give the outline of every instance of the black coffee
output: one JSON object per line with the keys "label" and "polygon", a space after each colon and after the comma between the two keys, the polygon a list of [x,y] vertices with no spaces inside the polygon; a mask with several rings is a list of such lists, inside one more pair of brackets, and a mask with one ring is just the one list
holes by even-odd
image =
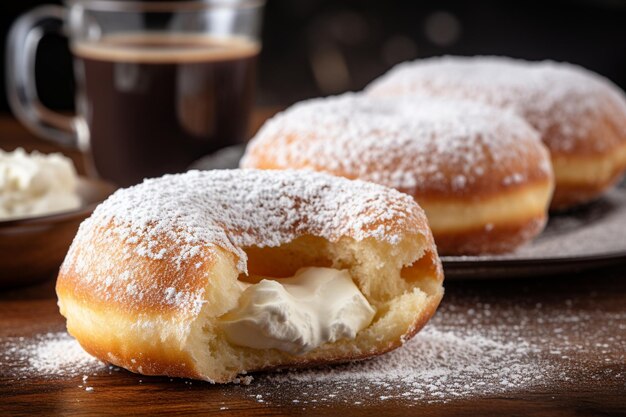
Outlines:
{"label": "black coffee", "polygon": [[85,117],[89,128],[91,149],[96,170],[103,177],[124,186],[140,182],[143,178],[184,171],[194,160],[215,150],[245,140],[252,105],[255,79],[255,64],[259,49],[257,44],[237,38],[225,39],[199,36],[131,35],[111,37],[95,44],[78,44],[73,46],[78,87],[79,113]]}

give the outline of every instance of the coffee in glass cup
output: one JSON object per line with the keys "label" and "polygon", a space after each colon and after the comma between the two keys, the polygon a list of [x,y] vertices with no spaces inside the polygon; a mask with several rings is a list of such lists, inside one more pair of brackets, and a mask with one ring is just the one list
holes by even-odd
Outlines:
{"label": "coffee in glass cup", "polygon": [[[88,155],[97,175],[125,186],[140,182],[143,178],[184,171],[194,160],[220,148],[244,141],[252,108],[255,82],[255,66],[260,47],[258,36],[262,1],[221,1],[140,2],[117,0],[78,0],[68,3],[66,7],[42,6],[24,15],[12,27],[8,54],[13,57],[8,72],[11,104],[16,115],[39,135],[65,145],[79,147]],[[77,116],[70,117],[51,112],[38,102],[35,87],[33,65],[36,43],[28,40],[32,33],[43,28],[46,33],[62,31],[68,34],[73,55],[77,90]]]}

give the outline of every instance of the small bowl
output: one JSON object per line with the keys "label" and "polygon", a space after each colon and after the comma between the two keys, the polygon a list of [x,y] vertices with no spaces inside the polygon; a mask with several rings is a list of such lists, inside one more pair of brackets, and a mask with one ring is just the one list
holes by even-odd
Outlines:
{"label": "small bowl", "polygon": [[80,223],[92,213],[96,206],[110,195],[117,187],[104,181],[80,177],[77,191],[83,202],[80,208],[73,210],[49,215],[0,221],[0,287],[10,287],[26,285],[48,279],[57,272],[78,229]]}

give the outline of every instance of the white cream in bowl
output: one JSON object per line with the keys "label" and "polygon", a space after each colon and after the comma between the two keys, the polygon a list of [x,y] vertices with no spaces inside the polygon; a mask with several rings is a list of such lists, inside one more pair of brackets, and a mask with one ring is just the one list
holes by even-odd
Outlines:
{"label": "white cream in bowl", "polygon": [[39,216],[77,209],[81,204],[81,200],[77,192],[78,177],[75,169],[70,159],[58,153],[47,155],[34,151],[30,154],[19,148],[12,152],[6,152],[0,149],[0,220]]}

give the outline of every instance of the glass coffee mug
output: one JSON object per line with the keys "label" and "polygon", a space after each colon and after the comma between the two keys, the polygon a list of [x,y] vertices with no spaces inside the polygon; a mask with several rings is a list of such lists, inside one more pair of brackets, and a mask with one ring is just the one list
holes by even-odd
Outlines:
{"label": "glass coffee mug", "polygon": [[[260,49],[259,34],[263,2],[256,0],[156,1],[148,2],[117,0],[72,0],[61,6],[40,6],[20,17],[11,28],[7,52],[7,83],[10,103],[14,113],[25,125],[40,136],[65,146],[76,147],[89,156],[97,175],[123,186],[139,183],[143,178],[184,171],[194,160],[219,148],[244,141],[253,104],[256,59]],[[39,40],[48,33],[60,33],[68,36],[74,60],[77,114],[72,117],[54,112],[44,107],[38,99],[35,80],[35,56]]]}

